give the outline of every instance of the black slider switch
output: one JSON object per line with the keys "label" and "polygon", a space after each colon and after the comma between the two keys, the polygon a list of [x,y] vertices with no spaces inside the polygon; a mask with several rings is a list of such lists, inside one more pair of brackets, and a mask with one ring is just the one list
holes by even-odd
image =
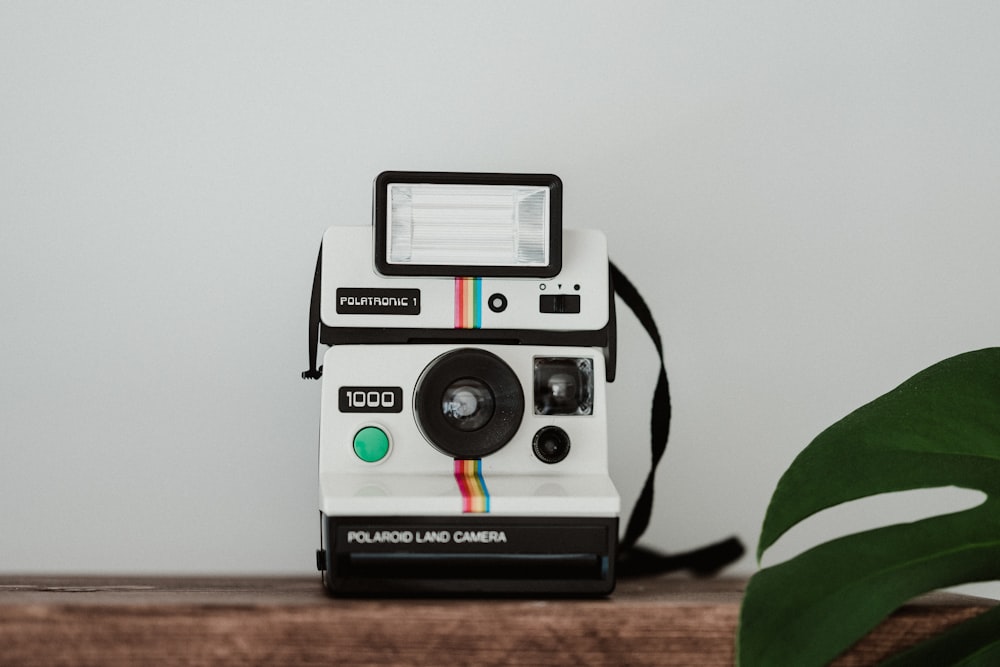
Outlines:
{"label": "black slider switch", "polygon": [[568,295],[560,295],[540,295],[539,300],[539,308],[541,313],[559,313],[580,314],[580,295],[576,294]]}

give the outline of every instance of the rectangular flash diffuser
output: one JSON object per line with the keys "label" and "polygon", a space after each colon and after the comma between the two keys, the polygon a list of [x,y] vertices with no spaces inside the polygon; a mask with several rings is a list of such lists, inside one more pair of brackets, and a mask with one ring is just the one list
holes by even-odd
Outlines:
{"label": "rectangular flash diffuser", "polygon": [[498,276],[552,277],[561,269],[561,181],[553,175],[404,172],[385,172],[376,179],[375,210],[376,266],[381,273],[388,275]]}

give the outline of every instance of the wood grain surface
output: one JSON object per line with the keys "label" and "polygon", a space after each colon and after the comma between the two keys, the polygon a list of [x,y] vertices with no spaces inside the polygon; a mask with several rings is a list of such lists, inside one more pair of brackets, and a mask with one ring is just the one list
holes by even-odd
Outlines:
{"label": "wood grain surface", "polygon": [[[728,579],[699,580],[671,577],[621,581],[610,598],[575,600],[531,599],[332,599],[325,594],[317,577],[287,578],[0,577],[0,665],[235,664],[368,665],[733,665],[733,644],[744,581]],[[907,605],[835,663],[839,665],[868,665],[945,627],[984,611],[994,601],[937,593]]]}

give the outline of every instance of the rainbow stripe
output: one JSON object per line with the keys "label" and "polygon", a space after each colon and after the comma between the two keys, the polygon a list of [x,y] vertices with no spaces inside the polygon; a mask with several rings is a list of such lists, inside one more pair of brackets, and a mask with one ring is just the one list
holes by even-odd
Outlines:
{"label": "rainbow stripe", "polygon": [[481,278],[475,277],[455,277],[455,313],[454,328],[465,329],[481,328],[482,320],[482,293]]}
{"label": "rainbow stripe", "polygon": [[467,460],[456,459],[454,466],[454,475],[462,495],[463,507],[463,513],[490,513],[490,497],[482,474],[481,459]]}

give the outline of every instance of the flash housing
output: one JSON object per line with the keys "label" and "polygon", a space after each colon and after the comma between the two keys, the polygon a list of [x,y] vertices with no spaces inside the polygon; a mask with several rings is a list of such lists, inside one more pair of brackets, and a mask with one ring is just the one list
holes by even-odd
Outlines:
{"label": "flash housing", "polygon": [[[522,277],[551,278],[560,273],[562,266],[562,182],[554,174],[502,174],[492,173],[387,171],[378,175],[374,187],[374,209],[375,267],[380,274],[390,276],[445,276]],[[452,229],[460,229],[464,232],[453,236],[457,239],[474,236],[466,233],[476,222],[471,218],[464,221],[460,218],[462,206],[499,221],[504,209],[485,202],[469,204],[495,187],[498,194],[513,188],[538,188],[543,190],[544,210],[536,212],[544,218],[539,229],[530,232],[535,242],[542,244],[542,258],[518,262],[515,244],[520,243],[516,204],[510,204],[511,215],[516,219],[508,222],[510,230],[496,229],[496,223],[490,239],[495,244],[509,235],[512,246],[511,260],[503,261],[488,253],[478,254],[485,247],[482,243],[456,247],[449,257],[432,262],[391,257],[393,204],[389,194],[393,186],[427,186],[426,191],[436,197],[435,219],[420,223]],[[459,186],[450,191],[444,186]],[[480,186],[473,189],[464,186]],[[533,202],[531,209],[538,208]]]}

